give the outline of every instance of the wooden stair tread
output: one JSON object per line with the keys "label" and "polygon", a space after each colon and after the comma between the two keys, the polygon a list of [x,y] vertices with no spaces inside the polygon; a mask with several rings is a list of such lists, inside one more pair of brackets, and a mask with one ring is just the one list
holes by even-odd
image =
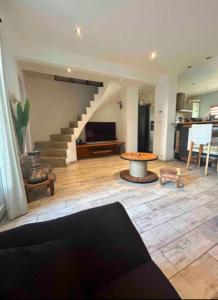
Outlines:
{"label": "wooden stair tread", "polygon": [[65,134],[59,133],[61,134],[52,134],[49,136],[59,136],[57,137],[62,136],[66,136],[71,137],[71,134]]}
{"label": "wooden stair tread", "polygon": [[38,150],[46,148],[59,149],[67,149],[68,147],[68,142],[66,141],[52,141],[40,142],[41,141],[33,143],[35,144],[35,149],[40,149]]}
{"label": "wooden stair tread", "polygon": [[51,141],[65,141],[69,142],[72,141],[72,134],[51,134],[50,137]]}
{"label": "wooden stair tread", "polygon": [[45,156],[41,156],[40,159],[46,159],[59,160],[65,160],[67,159],[63,157],[59,157]]}
{"label": "wooden stair tread", "polygon": [[72,121],[70,122],[69,123],[69,128],[78,128],[78,121]]}
{"label": "wooden stair tread", "polygon": [[63,157],[63,158],[67,156],[67,149],[57,148],[42,148],[41,150],[40,148],[41,156],[45,157],[49,157],[49,156],[53,157],[57,156],[55,157]]}
{"label": "wooden stair tread", "polygon": [[47,163],[51,165],[53,167],[63,167],[67,166],[66,159],[66,157],[53,157],[41,156],[41,162],[43,163]]}
{"label": "wooden stair tread", "polygon": [[69,127],[65,128],[61,128],[61,134],[64,135],[69,135],[67,134],[72,135],[74,134],[74,127]]}
{"label": "wooden stair tread", "polygon": [[48,147],[44,147],[42,150],[42,151],[46,150],[44,151],[49,151],[53,150],[54,151],[65,151],[68,149],[64,148],[56,148]]}
{"label": "wooden stair tread", "polygon": [[[75,128],[72,127],[64,127],[60,129],[70,129],[71,130]],[[68,134],[62,133],[60,134],[62,135],[66,135]]]}

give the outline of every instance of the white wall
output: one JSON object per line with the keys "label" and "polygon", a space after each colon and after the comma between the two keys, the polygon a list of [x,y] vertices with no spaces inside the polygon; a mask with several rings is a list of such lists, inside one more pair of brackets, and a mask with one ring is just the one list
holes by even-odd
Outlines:
{"label": "white wall", "polygon": [[125,120],[126,126],[126,151],[129,152],[137,152],[138,150],[138,88],[130,86],[127,86],[126,91],[126,116]]}
{"label": "white wall", "polygon": [[[138,145],[138,88],[130,86],[127,86],[122,89],[119,95],[113,101],[109,102],[98,110],[93,116],[90,121],[103,122],[116,122],[116,135],[118,140],[126,142],[126,151],[137,151]],[[117,102],[122,101],[122,110],[117,103]],[[80,136],[84,139],[84,133]]]}
{"label": "white wall", "polygon": [[158,155],[160,159],[165,160],[170,160],[174,158],[174,145],[175,125],[176,103],[177,80],[177,76],[173,75],[163,75],[160,79],[159,83],[156,87],[155,102],[155,115],[154,138],[154,153]]}
{"label": "white wall", "polygon": [[200,117],[205,117],[207,116],[209,112],[210,106],[214,105],[218,105],[218,92],[212,92],[214,93],[210,93],[198,96],[197,98],[202,100],[200,104]]}
{"label": "white wall", "polygon": [[[107,103],[97,110],[94,114],[89,121],[90,122],[115,122],[116,124],[116,136],[119,141],[120,139],[120,134],[119,136],[120,131],[119,124],[119,107],[116,101],[112,101],[108,103]],[[85,142],[85,127],[84,129],[81,133],[79,138],[81,138],[83,142],[84,140]]]}
{"label": "white wall", "polygon": [[[116,131],[117,139],[126,143],[126,151],[137,151],[138,141],[138,88],[129,86],[122,88],[119,96],[116,101],[110,103],[106,105],[97,111],[92,120],[99,121],[112,121],[116,122]],[[117,102],[122,100],[122,110],[117,103]]]}
{"label": "white wall", "polygon": [[61,82],[55,81],[52,76],[35,73],[30,73],[28,72],[25,77],[25,83],[28,97],[31,103],[30,124],[30,129],[33,142],[38,141],[48,141],[50,134],[56,134],[60,133],[60,128],[68,127],[70,121],[76,121],[78,116],[85,112],[85,108],[90,101],[94,99],[94,93],[97,93],[97,87]]}
{"label": "white wall", "polygon": [[118,106],[115,101],[111,102],[110,102],[102,107],[98,110],[95,113],[90,120],[92,122],[116,122],[117,120],[117,114],[116,116],[117,106]]}
{"label": "white wall", "polygon": [[127,129],[126,120],[126,109],[127,111],[126,104],[126,88],[123,88],[121,91],[120,99],[119,99],[122,103],[122,108],[121,110],[117,104],[117,106],[116,110],[117,120],[117,135],[120,141],[126,142],[126,133]]}

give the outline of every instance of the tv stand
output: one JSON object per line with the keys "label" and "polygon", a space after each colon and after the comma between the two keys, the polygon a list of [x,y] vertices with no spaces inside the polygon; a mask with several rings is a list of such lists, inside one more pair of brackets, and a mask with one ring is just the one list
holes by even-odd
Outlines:
{"label": "tv stand", "polygon": [[108,142],[89,143],[78,145],[77,146],[77,158],[80,159],[89,158],[93,158],[111,155],[115,154],[119,154],[123,152],[124,152],[124,147],[125,143],[124,142],[116,141],[110,141]]}
{"label": "tv stand", "polygon": [[93,144],[104,144],[110,142],[108,143],[113,142],[115,141],[97,141],[93,142],[90,142],[84,143],[88,145]]}

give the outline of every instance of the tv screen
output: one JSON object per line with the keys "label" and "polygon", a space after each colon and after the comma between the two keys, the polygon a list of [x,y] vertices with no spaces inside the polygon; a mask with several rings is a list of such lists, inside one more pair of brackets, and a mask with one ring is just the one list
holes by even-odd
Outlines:
{"label": "tv screen", "polygon": [[86,142],[111,141],[116,140],[116,123],[114,122],[88,122],[85,127],[86,141]]}

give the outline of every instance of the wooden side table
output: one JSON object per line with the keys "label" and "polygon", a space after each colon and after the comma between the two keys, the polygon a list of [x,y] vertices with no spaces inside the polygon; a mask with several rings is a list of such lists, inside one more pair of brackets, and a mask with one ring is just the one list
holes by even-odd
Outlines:
{"label": "wooden side table", "polygon": [[153,172],[147,170],[147,162],[150,161],[157,160],[158,156],[154,154],[150,153],[136,152],[127,152],[129,153],[124,153],[119,156],[123,159],[129,160],[129,169],[121,171],[120,174],[121,178],[128,181],[135,183],[150,183],[158,180],[158,176]]}
{"label": "wooden side table", "polygon": [[26,181],[24,181],[24,183],[27,199],[28,202],[32,200],[31,199],[30,194],[32,190],[41,189],[50,189],[51,196],[53,196],[55,192],[55,188],[54,183],[56,179],[56,175],[52,173],[51,172],[48,176],[48,177],[49,178],[42,182],[33,184],[34,183],[29,183]]}

